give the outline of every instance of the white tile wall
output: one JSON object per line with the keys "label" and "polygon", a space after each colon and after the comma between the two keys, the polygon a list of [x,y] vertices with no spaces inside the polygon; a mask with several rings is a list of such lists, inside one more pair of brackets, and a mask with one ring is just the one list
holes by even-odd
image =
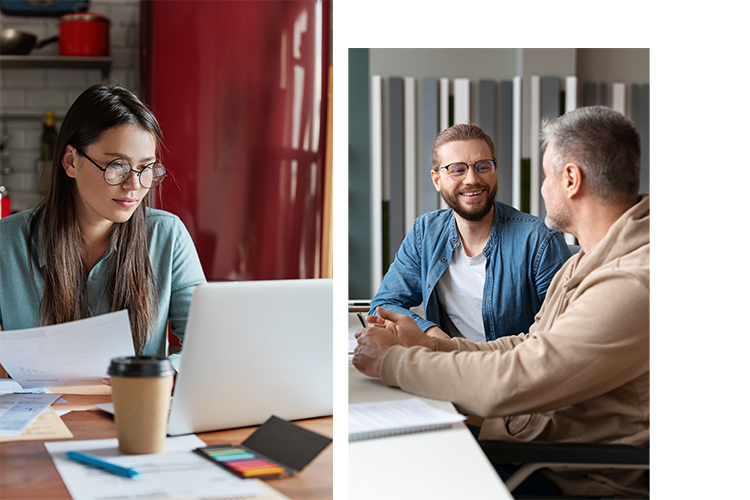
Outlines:
{"label": "white tile wall", "polygon": [[[36,165],[39,154],[39,143],[45,111],[50,109],[56,112],[58,131],[65,112],[82,90],[103,79],[99,70],[79,69],[21,69],[12,68],[0,70],[0,123],[2,130],[10,135],[6,154],[0,156],[0,184],[7,187],[12,199],[12,212],[34,207],[42,199],[37,188],[38,175]],[[140,6],[140,0],[91,0],[89,11],[104,14],[110,19],[110,53],[113,59],[109,80],[138,92],[138,49]],[[41,39],[57,35],[59,18],[36,18],[8,16],[0,13],[0,27],[11,27],[35,34]],[[32,55],[57,55],[58,44],[54,43],[33,51]]]}

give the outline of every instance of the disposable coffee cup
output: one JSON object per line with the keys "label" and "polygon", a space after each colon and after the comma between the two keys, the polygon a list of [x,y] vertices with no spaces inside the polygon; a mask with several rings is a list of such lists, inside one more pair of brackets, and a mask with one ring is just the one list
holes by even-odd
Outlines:
{"label": "disposable coffee cup", "polygon": [[163,451],[166,433],[172,387],[175,372],[167,358],[154,356],[132,356],[112,359],[108,371],[111,378],[112,393],[115,413],[115,423],[120,452],[126,454],[149,454]]}

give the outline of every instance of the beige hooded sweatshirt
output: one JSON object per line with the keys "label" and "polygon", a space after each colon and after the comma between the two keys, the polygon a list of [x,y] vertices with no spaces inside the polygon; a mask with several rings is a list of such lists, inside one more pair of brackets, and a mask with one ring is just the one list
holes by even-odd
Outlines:
{"label": "beige hooded sweatshirt", "polygon": [[[580,252],[569,259],[553,278],[545,300],[528,334],[477,343],[464,339],[437,339],[438,353],[422,347],[392,347],[386,355],[381,366],[381,378],[386,385],[399,387],[413,394],[453,402],[467,413],[485,418],[480,435],[481,440],[602,443],[627,444],[649,448],[649,299],[650,249],[649,195],[645,195],[613,224],[604,238],[587,253]],[[541,471],[567,494],[648,494],[644,471],[609,471],[595,472]]]}

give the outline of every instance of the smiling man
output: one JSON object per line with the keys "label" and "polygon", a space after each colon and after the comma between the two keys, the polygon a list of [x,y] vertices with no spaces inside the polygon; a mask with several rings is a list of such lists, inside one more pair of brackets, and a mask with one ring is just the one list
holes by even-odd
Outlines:
{"label": "smiling man", "polygon": [[[478,438],[520,442],[627,444],[648,449],[650,437],[650,199],[647,193],[639,194],[641,162],[641,136],[633,123],[622,114],[601,106],[578,108],[545,124],[541,131],[546,148],[543,160],[545,178],[541,191],[548,213],[548,224],[575,235],[582,249],[554,276],[544,303],[531,329],[490,342],[433,338],[425,335],[409,317],[382,310],[372,326],[358,331],[353,365],[368,376],[380,376],[385,385],[399,388],[419,396],[452,402],[469,414],[484,418]],[[535,472],[523,484],[525,495],[592,495],[620,498],[649,497],[646,470],[589,470],[554,469]],[[495,466],[505,481],[515,471],[502,463]]]}
{"label": "smiling man", "polygon": [[[433,145],[431,174],[433,184],[451,209],[431,212],[418,218],[404,240],[371,304],[373,316],[377,307],[410,315],[424,332],[435,337],[462,337],[477,341],[485,341],[527,330],[544,300],[552,277],[570,256],[570,252],[560,232],[549,229],[542,220],[495,201],[498,184],[493,140],[474,124],[457,124],[441,132]],[[408,309],[424,303],[425,319]]]}

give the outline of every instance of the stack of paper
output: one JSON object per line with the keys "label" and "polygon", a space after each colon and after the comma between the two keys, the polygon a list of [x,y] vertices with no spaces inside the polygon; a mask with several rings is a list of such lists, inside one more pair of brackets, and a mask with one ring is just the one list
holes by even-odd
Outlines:
{"label": "stack of paper", "polygon": [[[9,441],[49,439],[62,439],[74,437],[70,431],[59,417],[66,412],[53,411],[49,403],[54,404],[65,403],[66,401],[47,389],[38,388],[32,389],[23,389],[15,380],[2,378],[0,382],[0,442]],[[45,397],[39,398],[40,394]]]}
{"label": "stack of paper", "polygon": [[4,394],[0,395],[0,437],[15,437],[20,435],[41,413],[49,411],[51,404],[61,397],[56,394],[22,394]]}

